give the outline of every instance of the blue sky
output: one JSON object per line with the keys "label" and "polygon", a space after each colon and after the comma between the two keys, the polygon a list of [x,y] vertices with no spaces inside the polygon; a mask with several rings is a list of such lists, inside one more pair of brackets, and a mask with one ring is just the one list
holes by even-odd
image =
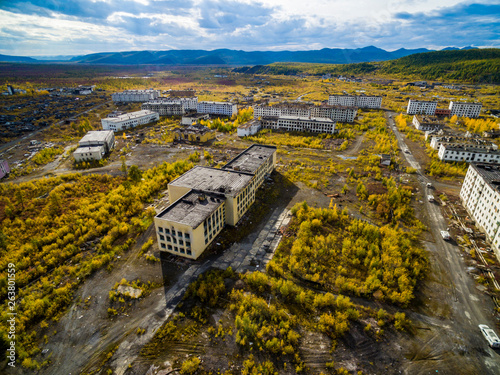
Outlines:
{"label": "blue sky", "polygon": [[377,0],[265,0],[259,1],[235,0],[0,0],[0,54],[28,56],[49,55],[76,55],[99,52],[138,50],[205,49],[229,48],[249,51],[262,50],[306,50],[326,48],[356,48],[372,45],[389,50],[404,48],[420,48],[439,49],[450,46],[500,47],[500,1],[412,0],[387,1]]}

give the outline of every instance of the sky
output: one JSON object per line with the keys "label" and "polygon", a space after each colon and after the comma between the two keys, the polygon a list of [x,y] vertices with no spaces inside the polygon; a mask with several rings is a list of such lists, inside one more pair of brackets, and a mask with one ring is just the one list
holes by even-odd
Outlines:
{"label": "sky", "polygon": [[500,47],[500,0],[459,1],[455,0],[266,0],[255,1],[239,0],[0,0],[0,54],[23,56],[62,55],[80,55],[99,52],[182,49],[202,49],[209,50],[224,48],[248,51],[289,50],[312,50],[324,48],[359,48],[371,45],[391,51],[401,48],[417,48],[440,49],[447,47]]}

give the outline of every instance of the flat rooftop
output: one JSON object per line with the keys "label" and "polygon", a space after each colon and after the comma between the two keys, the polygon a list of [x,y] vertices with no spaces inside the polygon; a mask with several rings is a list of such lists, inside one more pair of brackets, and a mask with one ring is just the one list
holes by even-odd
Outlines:
{"label": "flat rooftop", "polygon": [[148,110],[140,110],[142,111],[138,111],[125,114],[115,117],[105,119],[111,122],[118,122],[131,119],[134,119],[146,116],[157,113],[157,112],[152,111]]}
{"label": "flat rooftop", "polygon": [[224,169],[235,170],[251,173],[255,173],[258,168],[270,157],[276,152],[277,148],[273,146],[258,145],[254,144],[241,153],[229,162],[223,167]]}
{"label": "flat rooftop", "polygon": [[238,128],[242,129],[246,129],[251,127],[256,124],[260,124],[260,121],[257,119],[253,119],[245,123],[238,126]]}
{"label": "flat rooftop", "polygon": [[500,150],[491,149],[479,148],[475,147],[472,145],[449,145],[445,143],[440,147],[445,147],[446,150],[455,151],[460,151],[477,153],[490,154],[496,154],[500,155]]}
{"label": "flat rooftop", "polygon": [[88,146],[78,147],[74,152],[74,154],[81,154],[91,152],[103,152],[104,150],[104,146],[102,145],[100,146]]}
{"label": "flat rooftop", "polygon": [[310,122],[318,122],[335,123],[332,119],[328,118],[316,117],[309,117],[289,116],[279,116],[280,121],[281,120],[296,120]]}
{"label": "flat rooftop", "polygon": [[498,192],[500,192],[500,166],[495,164],[481,163],[473,162],[469,164],[480,174],[485,181],[487,183]]}
{"label": "flat rooftop", "polygon": [[180,198],[155,217],[174,222],[191,226],[192,228],[196,228],[205,221],[207,217],[208,217],[224,203],[225,199],[223,195],[213,194],[209,194],[193,190]]}
{"label": "flat rooftop", "polygon": [[105,143],[108,137],[113,134],[113,130],[104,130],[100,131],[90,131],[78,142],[81,143]]}
{"label": "flat rooftop", "polygon": [[207,167],[196,166],[179,177],[168,185],[185,187],[205,192],[212,192],[232,196],[236,195],[249,184],[253,177],[253,175],[243,172],[237,172],[224,169],[219,169]]}
{"label": "flat rooftop", "polygon": [[203,134],[211,132],[215,132],[215,130],[214,130],[202,125],[189,125],[187,126],[186,126],[174,129],[175,132],[183,134]]}
{"label": "flat rooftop", "polygon": [[319,108],[336,109],[353,110],[357,110],[358,108],[359,107],[351,106],[331,105],[325,104],[324,104],[322,104],[317,107]]}

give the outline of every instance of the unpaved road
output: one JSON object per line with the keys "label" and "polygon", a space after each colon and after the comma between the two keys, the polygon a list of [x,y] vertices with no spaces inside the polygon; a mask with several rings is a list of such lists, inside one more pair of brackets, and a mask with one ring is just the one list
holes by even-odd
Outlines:
{"label": "unpaved road", "polygon": [[[416,350],[415,357],[407,371],[412,374],[420,374],[429,373],[429,367],[441,373],[474,374],[500,374],[500,354],[489,347],[478,329],[478,324],[488,324],[491,328],[495,326],[492,314],[494,306],[490,298],[478,291],[476,282],[466,273],[466,267],[459,248],[453,240],[448,242],[444,241],[439,232],[447,229],[447,220],[443,217],[440,205],[423,200],[423,204],[429,219],[428,225],[435,242],[425,242],[430,254],[432,267],[431,272],[435,282],[442,285],[443,291],[440,295],[441,300],[428,302],[434,305],[433,310],[438,312],[438,319],[414,317],[430,325],[431,329],[420,335],[422,339],[422,346]],[[428,191],[426,184],[429,180],[421,171],[417,162],[409,152],[402,152],[411,166],[417,169],[418,179],[421,185],[421,189],[425,196]],[[390,118],[390,125],[396,136],[402,150],[409,150],[405,143],[403,138],[395,126],[394,121]]]}

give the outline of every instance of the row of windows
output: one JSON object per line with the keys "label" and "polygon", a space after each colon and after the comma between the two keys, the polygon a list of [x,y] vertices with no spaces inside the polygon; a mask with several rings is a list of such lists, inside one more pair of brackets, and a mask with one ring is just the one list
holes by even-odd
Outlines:
{"label": "row of windows", "polygon": [[158,232],[160,233],[164,233],[168,235],[177,236],[180,238],[185,237],[183,238],[190,239],[190,234],[188,233],[184,233],[181,231],[176,231],[175,228],[170,229],[168,228],[158,227]]}
{"label": "row of windows", "polygon": [[165,245],[165,243],[162,243],[160,244],[161,248],[176,252],[183,254],[192,255],[192,253],[191,249],[186,249],[175,246],[169,245]]}
{"label": "row of windows", "polygon": [[159,237],[161,241],[164,241],[171,242],[174,244],[184,245],[184,243],[186,247],[191,247],[191,242],[186,240],[187,241],[185,241],[181,239],[176,239],[175,237],[167,236],[169,235],[165,236],[160,234]]}

